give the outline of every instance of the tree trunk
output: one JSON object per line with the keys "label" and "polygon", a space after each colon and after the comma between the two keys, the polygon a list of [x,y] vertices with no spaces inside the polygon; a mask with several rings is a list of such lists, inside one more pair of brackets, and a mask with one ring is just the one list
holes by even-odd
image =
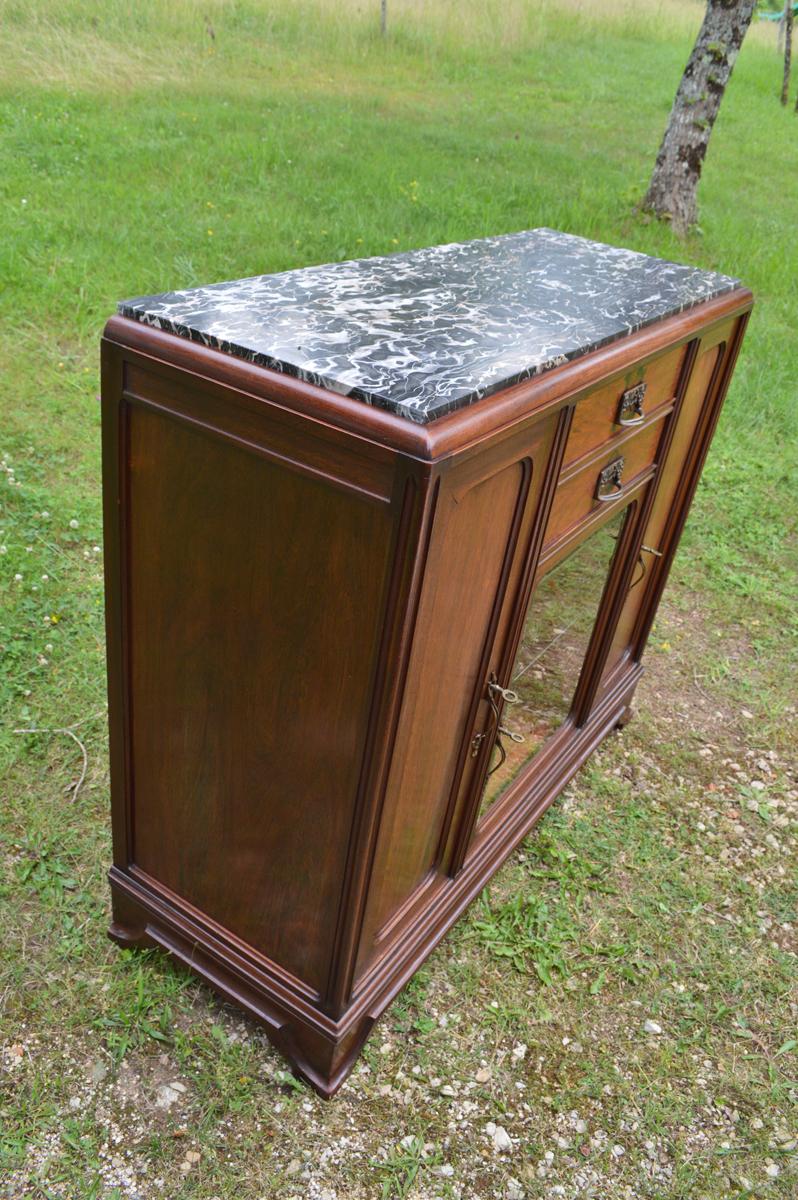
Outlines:
{"label": "tree trunk", "polygon": [[696,192],[711,132],[736,59],[756,6],[756,0],[708,0],[703,22],[676,95],[643,206],[663,218],[670,219],[675,230],[684,234],[697,220]]}
{"label": "tree trunk", "polygon": [[791,55],[793,24],[793,0],[786,0],[783,20],[784,34],[784,67],[781,97],[781,104],[786,106],[788,101],[791,66]]}

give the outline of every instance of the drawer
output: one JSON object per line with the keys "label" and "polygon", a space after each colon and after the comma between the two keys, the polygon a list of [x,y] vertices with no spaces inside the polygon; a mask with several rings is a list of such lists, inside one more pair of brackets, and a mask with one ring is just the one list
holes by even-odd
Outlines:
{"label": "drawer", "polygon": [[564,468],[570,467],[583,457],[597,450],[605,443],[625,430],[640,424],[661,407],[673,401],[688,346],[684,345],[667,352],[593,392],[577,403],[574,414],[565,453]]}
{"label": "drawer", "polygon": [[577,532],[580,526],[600,510],[606,509],[626,495],[637,478],[656,462],[658,447],[666,424],[665,417],[669,409],[665,408],[661,417],[648,421],[639,432],[612,441],[603,454],[595,457],[585,467],[564,473],[557,488],[546,532],[544,549],[567,534]]}

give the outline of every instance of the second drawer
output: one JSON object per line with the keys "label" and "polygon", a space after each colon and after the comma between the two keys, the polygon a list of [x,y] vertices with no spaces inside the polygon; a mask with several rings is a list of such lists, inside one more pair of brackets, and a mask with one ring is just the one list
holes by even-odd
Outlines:
{"label": "second drawer", "polygon": [[570,534],[575,533],[578,527],[597,512],[623,497],[641,474],[656,461],[658,448],[666,423],[663,416],[649,422],[638,432],[627,438],[613,440],[611,448],[581,469],[565,473],[557,488],[545,536],[545,547]]}

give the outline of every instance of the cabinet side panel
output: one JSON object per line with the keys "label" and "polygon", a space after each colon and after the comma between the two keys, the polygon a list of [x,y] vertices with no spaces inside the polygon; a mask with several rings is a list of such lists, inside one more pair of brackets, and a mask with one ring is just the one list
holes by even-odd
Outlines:
{"label": "cabinet side panel", "polygon": [[130,697],[132,863],[319,992],[326,981],[363,751],[391,548],[391,507],[280,466],[175,418],[134,404],[128,409],[128,670]]}

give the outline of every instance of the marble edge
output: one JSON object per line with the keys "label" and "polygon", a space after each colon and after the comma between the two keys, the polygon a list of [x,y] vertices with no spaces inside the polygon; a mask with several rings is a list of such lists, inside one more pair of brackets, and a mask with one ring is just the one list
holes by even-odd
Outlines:
{"label": "marble edge", "polygon": [[378,393],[344,386],[336,379],[283,362],[268,355],[207,334],[177,322],[168,320],[121,302],[118,306],[119,315],[229,355],[250,363],[319,387],[327,391],[354,399],[420,425],[426,425],[449,414],[466,408],[501,391],[565,365],[660,322],[734,291],[743,289],[742,282],[729,278],[729,283],[709,295],[692,300],[663,314],[642,321],[536,365],[456,396],[449,396],[437,405],[422,409],[409,407],[405,402],[384,397]]}
{"label": "marble edge", "polygon": [[464,409],[503,390],[567,364],[663,321],[744,287],[741,280],[721,273],[597,241],[575,234],[565,234],[542,225],[534,229],[446,243],[388,254],[312,265],[264,275],[255,275],[201,286],[204,292],[264,278],[277,278],[335,267],[374,263],[412,256],[428,249],[439,251],[466,246],[474,242],[497,241],[519,237],[528,233],[544,233],[567,237],[597,247],[629,253],[664,265],[686,267],[713,279],[717,285],[705,295],[689,299],[649,318],[639,320],[606,335],[479,387],[464,390],[421,409],[408,405],[407,400],[388,397],[378,392],[342,384],[340,380],[283,360],[148,311],[146,302],[186,296],[199,289],[190,288],[136,297],[117,302],[119,315],[262,367],[380,409],[419,425],[427,425],[453,412]]}

